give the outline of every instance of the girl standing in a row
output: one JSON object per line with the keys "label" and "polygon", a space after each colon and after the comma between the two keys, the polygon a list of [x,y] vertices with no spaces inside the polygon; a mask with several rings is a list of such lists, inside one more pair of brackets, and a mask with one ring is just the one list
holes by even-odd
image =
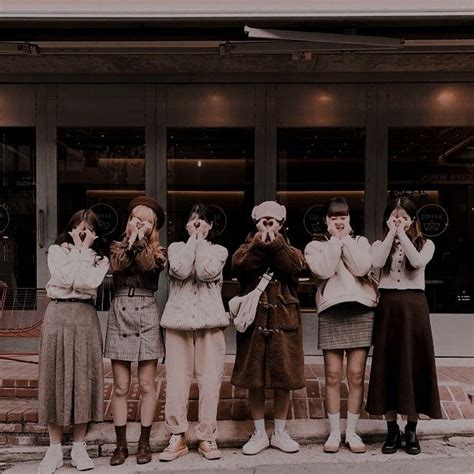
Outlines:
{"label": "girl standing in a row", "polygon": [[387,206],[384,216],[384,225],[385,235],[383,240],[375,242],[372,247],[372,264],[380,273],[379,289],[380,297],[376,313],[374,339],[374,350],[366,411],[372,414],[384,415],[387,421],[388,435],[382,450],[386,454],[394,453],[401,445],[401,435],[397,422],[397,413],[406,415],[408,420],[405,430],[406,451],[410,454],[420,454],[420,447],[416,434],[418,414],[422,413],[434,418],[442,418],[440,406],[428,304],[425,295],[425,267],[434,255],[434,243],[423,237],[417,217],[415,204],[405,196],[393,201]]}
{"label": "girl standing in a row", "polygon": [[311,271],[319,282],[316,298],[317,309],[319,318],[318,337],[318,347],[323,350],[325,370],[325,400],[330,426],[330,435],[324,446],[324,451],[332,453],[339,451],[341,441],[340,424],[340,390],[342,378],[344,351],[347,355],[347,378],[349,387],[347,421],[345,441],[352,452],[361,453],[367,449],[356,431],[356,426],[362,408],[366,362],[372,339],[374,316],[373,309],[377,301],[377,295],[367,276],[371,268],[370,244],[366,238],[361,236],[354,236],[350,223],[350,212],[348,202],[343,198],[334,198],[329,203],[326,213],[327,232],[319,236],[305,248],[305,257]]}

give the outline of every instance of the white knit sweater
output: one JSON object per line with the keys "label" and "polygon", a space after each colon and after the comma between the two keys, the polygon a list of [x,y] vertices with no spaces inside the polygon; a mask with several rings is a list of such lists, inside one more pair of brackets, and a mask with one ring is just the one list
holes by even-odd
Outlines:
{"label": "white knit sweater", "polygon": [[224,308],[221,293],[223,277],[222,271],[228,256],[228,249],[205,240],[198,240],[194,236],[189,238],[187,242],[180,242],[172,243],[168,249],[169,272],[170,278],[170,293],[161,320],[161,327],[177,330],[192,330],[208,328],[226,327],[229,323],[229,318]]}
{"label": "white knit sweater", "polygon": [[348,236],[342,240],[332,237],[327,241],[312,241],[305,247],[305,257],[312,274],[320,281],[316,296],[316,302],[318,314],[336,304],[350,302],[356,302],[369,307],[376,307],[377,295],[375,290],[365,277],[371,269],[371,262],[370,245],[366,237],[359,237],[353,238]]}

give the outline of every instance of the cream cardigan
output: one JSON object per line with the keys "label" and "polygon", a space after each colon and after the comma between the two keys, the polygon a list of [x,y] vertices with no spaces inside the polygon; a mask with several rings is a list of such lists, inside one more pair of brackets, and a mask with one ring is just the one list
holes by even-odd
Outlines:
{"label": "cream cardigan", "polygon": [[371,266],[370,244],[364,236],[354,238],[348,236],[342,239],[332,237],[327,241],[312,241],[305,247],[305,258],[313,275],[320,283],[317,290],[316,299],[317,310],[318,314],[334,305],[347,302],[356,302],[369,307],[377,306],[377,293],[365,276],[369,273]]}
{"label": "cream cardigan", "polygon": [[[372,264],[375,269],[380,270],[379,289],[398,289],[396,290],[414,289],[425,290],[425,267],[433,257],[435,248],[434,244],[431,240],[427,240],[420,251],[416,249],[408,237],[404,234],[399,238],[388,234],[384,241],[376,241],[372,246]],[[389,274],[382,271],[382,270],[390,254],[394,239],[396,246],[395,251],[392,256],[392,262]],[[414,269],[410,271],[406,267],[407,258]]]}
{"label": "cream cardigan", "polygon": [[90,249],[78,250],[74,245],[67,243],[60,245],[53,245],[49,247],[48,254],[48,266],[50,271],[51,277],[46,286],[48,298],[65,298],[86,299],[95,298],[97,294],[97,289],[102,282],[109,268],[109,261],[107,257],[100,258],[94,250]]}
{"label": "cream cardigan", "polygon": [[221,293],[223,279],[222,271],[228,256],[227,248],[213,244],[206,240],[199,240],[194,237],[190,237],[187,242],[180,242],[172,243],[168,249],[170,284],[169,296],[161,320],[161,327],[177,330],[192,330],[209,328],[226,327],[229,323],[229,318],[224,308]]}

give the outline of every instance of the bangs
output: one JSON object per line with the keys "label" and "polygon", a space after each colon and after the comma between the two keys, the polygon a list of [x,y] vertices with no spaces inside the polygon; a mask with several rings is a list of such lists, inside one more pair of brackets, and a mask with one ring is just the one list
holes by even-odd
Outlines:
{"label": "bangs", "polygon": [[346,200],[334,200],[330,202],[330,203],[327,210],[327,216],[329,217],[344,216],[349,216],[350,212],[349,206]]}

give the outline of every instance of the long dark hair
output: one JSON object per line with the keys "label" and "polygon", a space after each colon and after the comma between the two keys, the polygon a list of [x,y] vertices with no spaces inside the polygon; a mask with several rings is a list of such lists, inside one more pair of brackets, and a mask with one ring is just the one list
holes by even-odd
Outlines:
{"label": "long dark hair", "polygon": [[188,218],[186,222],[188,222],[193,215],[197,215],[197,217],[212,226],[206,238],[210,243],[216,243],[218,236],[218,231],[216,227],[215,217],[214,213],[210,207],[206,205],[201,203],[196,203],[192,208],[189,214]]}
{"label": "long dark hair", "polygon": [[[389,231],[387,224],[387,222],[390,216],[395,209],[403,209],[409,216],[414,221],[406,233],[412,243],[419,252],[422,249],[426,241],[422,233],[419,221],[417,217],[417,208],[414,202],[410,198],[403,196],[392,200],[387,205],[384,212],[383,222],[384,230],[384,238],[386,237]],[[395,239],[391,251],[383,268],[383,273],[389,273],[391,268],[392,261],[395,250]],[[407,270],[413,271],[414,269],[409,260],[405,256]]]}
{"label": "long dark hair", "polygon": [[[322,214],[326,217],[345,216],[350,216],[350,207],[347,201],[344,197],[334,197],[327,203],[325,207],[325,212]],[[332,235],[328,232],[326,223],[324,219],[324,225],[326,228],[325,232],[313,235],[313,240],[321,241],[325,241],[330,239]],[[350,236],[353,236],[353,232],[351,232]]]}
{"label": "long dark hair", "polygon": [[78,226],[81,222],[85,221],[89,228],[97,235],[97,239],[93,243],[91,247],[100,257],[104,257],[105,242],[102,225],[99,218],[93,210],[89,209],[84,209],[76,212],[70,219],[67,224],[65,229],[56,238],[55,244],[60,245],[67,243],[73,244],[74,242],[69,232]]}

